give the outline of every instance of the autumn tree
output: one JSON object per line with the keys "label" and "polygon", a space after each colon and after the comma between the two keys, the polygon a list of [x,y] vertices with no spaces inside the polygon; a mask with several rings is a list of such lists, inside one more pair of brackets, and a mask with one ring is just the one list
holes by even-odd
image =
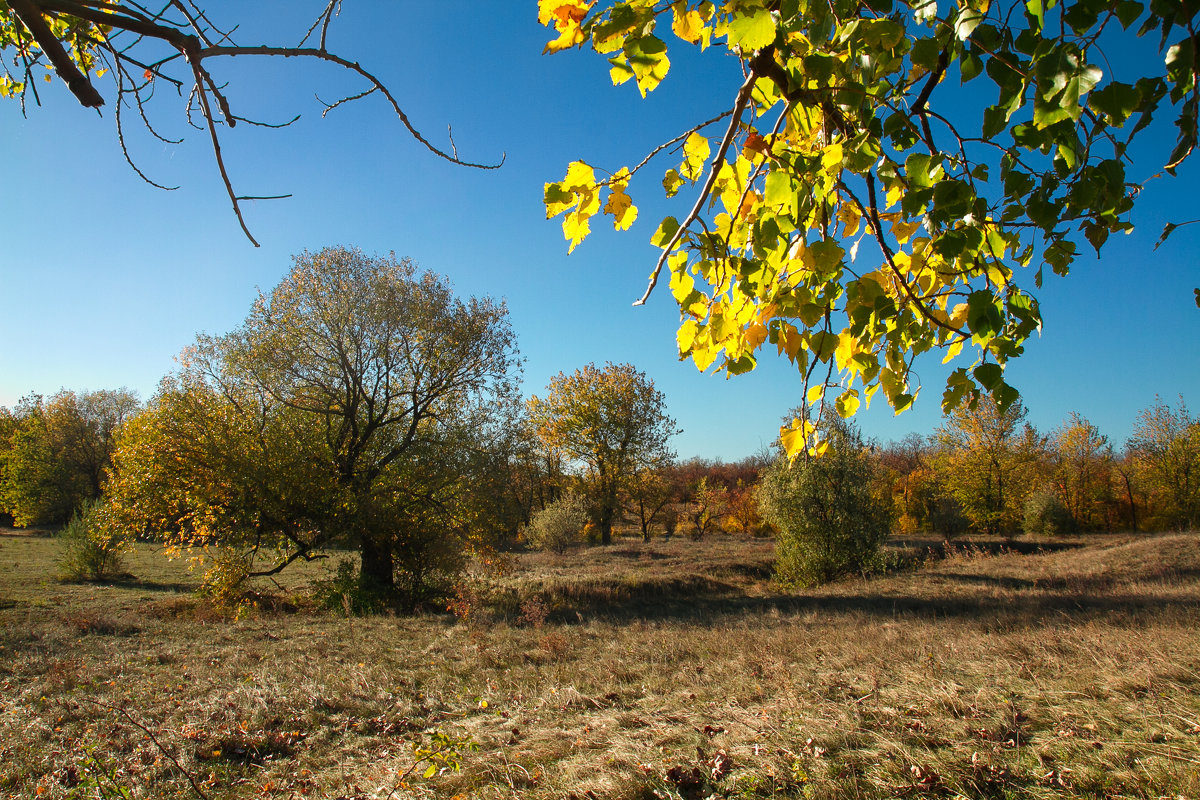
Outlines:
{"label": "autumn tree", "polygon": [[457,299],[445,279],[392,256],[372,257],[347,247],[297,255],[292,269],[269,295],[260,295],[242,327],[222,337],[201,336],[121,444],[112,494],[124,520],[166,534],[172,544],[225,543],[260,561],[246,574],[271,574],[335,541],[356,547],[361,557],[361,589],[412,608],[460,561],[467,545],[487,529],[489,500],[472,489],[494,466],[491,457],[514,409],[512,379],[517,357],[505,306],[489,299]]}
{"label": "autumn tree", "polygon": [[884,482],[890,494],[898,531],[907,533],[919,530],[941,528],[938,533],[953,535],[957,531],[944,529],[941,510],[946,498],[941,496],[931,461],[930,447],[925,437],[913,432],[898,442],[891,442],[877,449],[875,456],[877,463],[877,479]]}
{"label": "autumn tree", "polygon": [[[606,57],[613,84],[630,83],[644,96],[657,88],[672,68],[666,31],[740,84],[712,111],[680,122],[678,135],[624,166],[576,161],[544,189],[547,217],[560,216],[570,251],[589,235],[592,218],[605,213],[623,231],[638,217],[634,187],[657,162],[666,197],[684,197],[679,211],[661,220],[649,241],[661,251],[640,304],[662,282],[681,308],[678,349],[702,371],[713,368],[735,375],[751,370],[764,349],[788,358],[804,379],[809,404],[831,402],[846,417],[879,391],[897,412],[910,406],[920,388],[913,359],[931,349],[961,363],[949,374],[941,401],[945,413],[990,393],[1003,411],[1018,397],[1003,371],[1042,322],[1036,291],[1048,271],[1065,276],[1085,247],[1100,251],[1112,233],[1126,232],[1141,184],[1161,171],[1173,172],[1195,150],[1198,112],[1194,6],[1169,2],[1073,0],[1058,3],[976,0],[940,4],[924,0],[538,0],[539,20],[556,30],[546,52],[585,46]],[[1140,131],[1175,116],[1177,145],[1131,170],[1129,146]],[[809,445],[816,430],[808,415],[784,426],[782,442],[792,456]],[[1109,59],[1109,47],[1138,53],[1129,59]]]}
{"label": "autumn tree", "polygon": [[670,471],[663,466],[645,467],[637,471],[628,481],[624,495],[627,510],[637,520],[644,543],[649,542],[651,538],[652,527],[663,518],[670,504],[678,500],[679,488],[671,478]]}
{"label": "autumn tree", "polygon": [[64,523],[83,501],[99,497],[115,444],[117,432],[141,407],[136,395],[127,389],[76,392],[64,390],[47,399],[37,395],[26,397],[8,419],[9,434],[7,452],[0,475],[0,491],[10,512],[19,525]]}
{"label": "autumn tree", "polygon": [[1176,409],[1159,400],[1139,414],[1128,447],[1137,464],[1137,469],[1158,513],[1160,525],[1179,529],[1193,528],[1200,524],[1200,420],[1193,416],[1181,398]]}
{"label": "autumn tree", "polygon": [[458,165],[490,169],[500,164],[478,164],[460,158],[452,139],[439,147],[426,138],[406,115],[394,93],[359,60],[339,53],[328,46],[342,0],[329,0],[317,18],[297,21],[291,43],[277,30],[251,44],[240,42],[242,16],[192,0],[177,0],[152,7],[119,0],[3,0],[0,11],[0,97],[17,98],[25,111],[29,96],[40,106],[38,82],[51,69],[84,108],[100,108],[111,103],[119,147],[133,170],[150,185],[169,190],[177,188],[157,182],[138,166],[126,145],[125,127],[131,117],[164,143],[178,144],[160,132],[153,97],[161,92],[178,99],[184,97],[184,121],[206,134],[233,210],[247,238],[257,246],[242,213],[242,201],[281,198],[289,195],[247,196],[236,191],[222,153],[222,139],[239,124],[281,128],[300,119],[274,121],[252,120],[255,110],[245,111],[229,100],[230,62],[258,58],[291,59],[324,63],[350,74],[352,82],[343,98],[324,104],[324,114],[344,104],[373,95],[381,99],[409,135],[435,155]]}
{"label": "autumn tree", "polygon": [[1112,495],[1112,450],[1106,436],[1102,435],[1097,427],[1077,413],[1072,413],[1066,423],[1052,433],[1049,439],[1049,451],[1052,463],[1054,484],[1059,497],[1077,526],[1084,529],[1103,527],[1107,520],[1106,510]]}
{"label": "autumn tree", "polygon": [[975,529],[990,534],[1017,530],[1026,496],[1036,485],[1044,446],[1043,440],[1026,420],[1027,411],[1019,401],[1005,408],[991,398],[983,398],[974,407],[966,406],[956,410],[933,435],[939,449],[935,457],[936,470],[944,490],[956,500]]}
{"label": "autumn tree", "polygon": [[560,373],[549,383],[544,397],[532,396],[528,402],[528,413],[540,440],[546,448],[557,451],[581,470],[586,480],[603,544],[611,544],[613,523],[620,508],[620,497],[630,479],[644,469],[662,465],[674,457],[668,446],[669,439],[677,432],[674,421],[666,413],[664,394],[656,389],[652,380],[631,365],[607,363],[603,368],[590,364],[570,374]]}
{"label": "autumn tree", "polygon": [[717,529],[728,512],[729,489],[718,481],[710,480],[709,476],[703,476],[689,493],[690,500],[688,514],[691,524],[691,534],[693,538],[700,539]]}

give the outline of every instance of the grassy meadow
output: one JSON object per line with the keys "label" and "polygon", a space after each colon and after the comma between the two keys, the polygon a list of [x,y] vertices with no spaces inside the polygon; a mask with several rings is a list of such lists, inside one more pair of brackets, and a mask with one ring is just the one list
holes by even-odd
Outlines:
{"label": "grassy meadow", "polygon": [[127,562],[133,578],[110,586],[57,581],[58,539],[7,530],[0,533],[0,798],[752,798],[1200,798],[1200,534],[1089,536],[1041,544],[987,542],[926,551],[910,542],[905,567],[883,577],[848,580],[814,590],[783,592],[770,583],[771,541],[718,537],[703,541],[620,542],[610,548],[515,556],[503,574],[480,575],[462,594],[458,614],[357,618],[315,609],[305,599],[305,584],[326,569],[317,564],[260,585],[261,606],[239,619],[217,613],[192,593],[199,578],[149,545],[140,545]]}

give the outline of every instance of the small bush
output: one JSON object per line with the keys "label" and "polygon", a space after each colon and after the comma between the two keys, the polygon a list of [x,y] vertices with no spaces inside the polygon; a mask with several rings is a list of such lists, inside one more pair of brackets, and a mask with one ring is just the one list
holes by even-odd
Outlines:
{"label": "small bush", "polygon": [[524,534],[528,544],[535,549],[552,551],[560,553],[582,541],[584,528],[588,521],[587,510],[583,499],[573,494],[568,493],[559,498],[534,515]]}
{"label": "small bush", "polygon": [[762,514],[778,530],[776,576],[782,583],[803,586],[819,584],[843,575],[878,570],[884,566],[879,552],[890,531],[890,512],[872,499],[870,491],[872,466],[860,436],[854,428],[839,418],[827,416],[821,422],[822,436],[829,442],[829,448],[822,457],[799,458],[792,464],[782,455],[766,471],[759,494]]}
{"label": "small bush", "polygon": [[1032,492],[1025,504],[1024,511],[1023,529],[1028,534],[1055,535],[1074,532],[1075,526],[1072,516],[1055,492],[1045,489]]}
{"label": "small bush", "polygon": [[103,508],[93,501],[88,500],[83,503],[59,534],[64,543],[64,550],[60,563],[63,579],[99,581],[111,580],[124,576],[124,557],[129,548],[129,543],[125,538],[114,533],[103,524]]}
{"label": "small bush", "polygon": [[959,502],[952,497],[944,496],[936,499],[930,514],[930,525],[933,531],[948,540],[958,537],[966,533],[969,527],[969,521],[965,515]]}
{"label": "small bush", "polygon": [[250,608],[246,598],[245,585],[251,570],[251,560],[247,554],[235,548],[218,548],[211,557],[211,562],[203,577],[203,581],[199,590],[200,594],[209,599],[217,609],[227,612],[235,612],[239,616]]}
{"label": "small bush", "polygon": [[348,616],[373,614],[382,611],[386,605],[378,594],[366,590],[360,585],[359,570],[353,559],[345,558],[339,561],[334,572],[328,579],[312,581],[312,595],[315,603],[320,607],[331,611],[343,613]]}

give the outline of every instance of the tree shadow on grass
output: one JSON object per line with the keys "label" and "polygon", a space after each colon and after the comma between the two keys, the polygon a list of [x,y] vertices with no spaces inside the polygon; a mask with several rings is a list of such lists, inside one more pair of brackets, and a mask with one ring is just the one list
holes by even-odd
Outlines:
{"label": "tree shadow on grass", "polygon": [[149,580],[143,580],[132,576],[107,581],[99,582],[110,587],[160,593],[171,593],[186,594],[196,592],[197,585],[191,584],[179,582],[164,582]]}
{"label": "tree shadow on grass", "polygon": [[[1018,579],[985,579],[978,576],[949,576],[1006,588],[1029,589],[1028,595],[930,597],[904,593],[872,592],[838,595],[785,595],[748,596],[734,592],[684,596],[659,593],[652,597],[634,595],[618,599],[610,596],[605,603],[591,603],[585,595],[557,604],[550,620],[565,623],[592,620],[619,623],[638,621],[719,624],[743,617],[768,614],[840,616],[847,615],[883,618],[976,620],[991,624],[1036,627],[1046,623],[1061,624],[1064,614],[1087,618],[1110,616],[1120,619],[1148,613],[1179,612],[1200,613],[1200,594],[1184,598],[1134,591],[1111,591],[1111,584],[1096,583],[1095,590],[1074,582],[1057,588]],[[716,581],[708,588],[719,589]]]}

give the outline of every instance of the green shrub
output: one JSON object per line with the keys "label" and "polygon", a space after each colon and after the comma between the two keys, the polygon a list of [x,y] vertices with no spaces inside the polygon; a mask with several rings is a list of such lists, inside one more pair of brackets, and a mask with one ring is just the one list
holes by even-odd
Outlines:
{"label": "green shrub", "polygon": [[551,503],[534,515],[524,533],[525,539],[530,546],[539,550],[549,550],[560,553],[572,546],[581,543],[585,526],[588,521],[587,509],[583,499],[571,493],[567,493]]}
{"label": "green shrub", "polygon": [[326,579],[313,581],[311,586],[314,601],[318,606],[332,611],[344,613],[348,616],[373,614],[384,610],[386,604],[381,596],[362,587],[360,583],[359,569],[355,561],[349,558],[343,558],[338,563],[332,575]]}
{"label": "green shrub", "polygon": [[122,536],[113,532],[110,527],[103,524],[103,507],[94,501],[85,500],[58,535],[65,545],[60,562],[62,578],[66,580],[83,580],[98,581],[113,580],[126,574],[124,570],[124,557],[129,548],[129,542]]}
{"label": "green shrub", "polygon": [[854,428],[839,418],[826,416],[821,423],[822,435],[830,444],[822,457],[799,457],[792,464],[782,455],[765,471],[759,495],[762,516],[778,530],[776,576],[782,583],[803,586],[819,584],[846,574],[872,571],[881,567],[880,549],[890,532],[890,512],[873,500],[870,491],[872,467],[860,436]]}
{"label": "green shrub", "polygon": [[1024,508],[1023,530],[1028,534],[1055,535],[1069,533],[1075,530],[1075,523],[1070,513],[1056,493],[1047,489],[1042,489],[1032,493],[1026,501]]}
{"label": "green shrub", "polygon": [[934,500],[929,517],[931,527],[934,532],[949,540],[966,533],[970,524],[959,502],[951,496],[941,496]]}

